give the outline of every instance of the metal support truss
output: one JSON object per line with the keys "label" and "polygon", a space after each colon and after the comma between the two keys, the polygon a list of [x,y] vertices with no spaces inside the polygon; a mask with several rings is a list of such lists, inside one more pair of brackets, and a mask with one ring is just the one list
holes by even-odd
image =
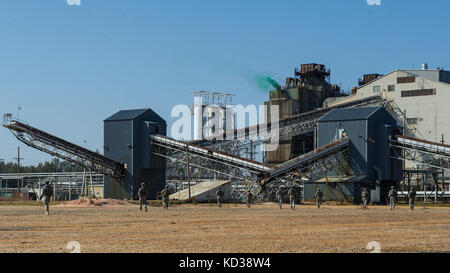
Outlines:
{"label": "metal support truss", "polygon": [[[285,183],[282,181],[294,181],[301,182],[301,177],[308,177],[308,180],[313,180],[318,177],[326,176],[330,173],[334,175],[339,174],[350,175],[349,156],[349,138],[342,139],[309,153],[279,165],[272,167],[253,161],[203,147],[190,144],[186,142],[176,140],[166,137],[157,135],[151,137],[151,150],[152,154],[168,158],[169,164],[187,163],[185,156],[189,151],[190,167],[196,168],[229,177],[231,180],[245,182],[249,190],[255,195],[259,194],[265,187],[268,183]],[[295,175],[297,179],[292,179]]]}
{"label": "metal support truss", "polygon": [[100,154],[96,153],[52,135],[33,127],[18,121],[13,120],[11,121],[5,120],[3,126],[9,129],[18,140],[33,148],[37,149],[41,151],[86,168],[92,172],[99,173],[115,178],[119,180],[124,174],[124,168],[123,164],[110,159]]}
{"label": "metal support truss", "polygon": [[190,167],[195,167],[202,170],[201,171],[197,170],[192,173],[201,173],[210,175],[219,174],[230,178],[230,180],[251,181],[256,181],[257,176],[260,172],[270,170],[270,167],[267,166],[258,162],[253,161],[203,147],[190,144],[186,142],[175,140],[168,137],[157,135],[153,135],[151,138],[151,153],[160,156],[167,158],[168,166],[179,167],[179,162],[187,164],[186,155],[189,151],[189,163]]}
{"label": "metal support truss", "polygon": [[[296,183],[307,180],[308,181],[313,181],[323,177],[327,178],[328,175],[339,176],[348,176],[352,174],[350,164],[349,145],[350,141],[347,137],[342,139],[291,160],[273,167],[271,171],[264,173],[263,177],[260,181],[261,186],[264,186],[269,183],[285,180]],[[295,177],[298,179],[291,179]]]}
{"label": "metal support truss", "polygon": [[450,146],[438,143],[420,139],[402,136],[398,135],[393,137],[389,142],[390,157],[393,158],[405,161],[410,161],[434,168],[450,170]]}
{"label": "metal support truss", "polygon": [[240,129],[229,131],[220,136],[198,141],[193,141],[189,143],[201,146],[208,147],[218,150],[225,150],[229,153],[238,155],[240,150],[244,149],[249,145],[260,145],[264,143],[269,143],[273,139],[285,139],[315,131],[317,121],[327,113],[334,109],[380,105],[386,105],[386,100],[377,95],[371,97],[331,107],[319,109],[307,112],[285,119],[279,121],[278,125],[273,125],[269,123],[265,124],[260,124]]}

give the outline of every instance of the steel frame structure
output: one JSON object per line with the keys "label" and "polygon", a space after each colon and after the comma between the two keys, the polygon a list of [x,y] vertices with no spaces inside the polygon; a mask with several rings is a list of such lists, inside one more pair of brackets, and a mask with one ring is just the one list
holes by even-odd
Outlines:
{"label": "steel frame structure", "polygon": [[305,181],[313,181],[324,176],[326,179],[329,173],[342,174],[349,176],[353,174],[353,171],[350,164],[349,144],[350,142],[348,138],[344,138],[306,154],[300,156],[296,158],[276,166],[269,172],[264,173],[264,177],[259,182],[259,183],[263,189],[268,184],[283,185],[287,187],[293,186],[296,184],[301,184]]}
{"label": "steel frame structure", "polygon": [[95,173],[100,173],[120,180],[124,175],[124,168],[123,164],[110,159],[104,156],[54,136],[31,126],[15,120],[5,120],[3,126],[9,129],[18,140],[33,148],[57,157],[61,158],[70,162],[86,168]]}
{"label": "steel frame structure", "polygon": [[271,123],[261,124],[226,132],[219,137],[210,138],[198,141],[193,141],[189,143],[201,146],[218,148],[233,147],[237,147],[241,148],[243,146],[235,143],[231,144],[230,142],[241,142],[244,140],[249,140],[258,141],[259,144],[266,143],[276,136],[285,137],[291,137],[308,133],[313,132],[316,126],[317,121],[328,112],[334,109],[356,107],[361,107],[371,105],[385,104],[387,101],[379,96],[374,96],[367,98],[331,107],[319,109],[299,114],[289,118],[281,120],[273,126]]}
{"label": "steel frame structure", "polygon": [[[212,174],[216,173],[230,178],[230,180],[237,180],[247,182],[255,181],[257,176],[260,172],[270,170],[270,167],[258,162],[238,157],[233,155],[188,143],[183,141],[175,140],[171,138],[159,135],[153,135],[151,138],[151,153],[160,156],[167,158],[168,166],[178,167],[179,168],[187,164],[187,156],[189,156],[189,168],[193,167],[201,169],[207,173]],[[179,162],[185,163],[180,165]]]}
{"label": "steel frame structure", "polygon": [[[199,168],[213,173],[217,173],[223,176],[227,176],[238,185],[246,184],[247,188],[256,196],[270,183],[288,185],[283,181],[289,181],[289,185],[296,184],[301,184],[298,178],[304,174],[311,180],[315,177],[321,177],[328,172],[350,173],[349,152],[349,139],[345,138],[289,161],[272,167],[250,160],[181,141],[176,140],[163,136],[156,135],[151,137],[151,153],[168,159],[169,164],[177,164],[178,169],[184,165],[185,169],[188,163],[187,156],[189,156],[189,167]],[[183,162],[180,166],[179,162]]]}
{"label": "steel frame structure", "polygon": [[389,140],[389,149],[390,157],[396,159],[415,162],[432,168],[450,170],[450,146],[438,143],[420,139],[397,135]]}
{"label": "steel frame structure", "polygon": [[[240,157],[244,157],[246,151],[253,149],[262,144],[269,143],[275,136],[280,140],[312,132],[315,130],[317,121],[328,112],[334,109],[354,107],[358,107],[380,105],[386,106],[387,101],[379,96],[374,96],[336,106],[307,112],[282,120],[272,128],[272,124],[260,124],[240,129],[225,132],[221,137],[211,138],[198,141],[192,141],[187,143],[208,148],[214,150],[221,151]],[[180,166],[177,162],[186,162],[185,154],[180,150],[172,152],[167,166],[170,173],[177,174],[180,176],[186,176],[184,166]],[[224,172],[213,171],[210,167],[209,171],[205,171],[205,166],[202,171],[198,169],[194,171],[202,178],[215,177],[215,174]],[[250,177],[246,176],[247,181]]]}

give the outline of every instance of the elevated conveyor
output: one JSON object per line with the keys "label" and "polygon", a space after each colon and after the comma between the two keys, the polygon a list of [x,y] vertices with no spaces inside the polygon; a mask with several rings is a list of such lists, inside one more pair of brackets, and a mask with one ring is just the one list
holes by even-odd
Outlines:
{"label": "elevated conveyor", "polygon": [[86,168],[96,173],[100,173],[120,180],[120,178],[124,176],[124,168],[123,164],[110,159],[102,155],[57,137],[19,121],[13,120],[9,121],[5,120],[3,126],[11,131],[18,140],[33,148],[37,149],[41,151]]}
{"label": "elevated conveyor", "polygon": [[[177,152],[188,153],[192,156],[194,156],[205,159],[205,168],[209,168],[206,163],[213,161],[226,165],[247,170],[253,173],[258,173],[270,170],[270,167],[261,163],[232,155],[222,152],[199,146],[182,141],[173,139],[172,138],[160,135],[151,135],[152,153],[158,155],[166,157],[170,157],[170,153],[166,152]],[[165,149],[165,152],[160,149],[155,149],[155,146]]]}
{"label": "elevated conveyor", "polygon": [[[287,175],[293,171],[299,171],[304,172],[318,161],[328,158],[333,155],[348,150],[350,139],[344,138],[306,154],[276,166],[270,166],[243,158],[195,145],[186,142],[173,139],[165,136],[151,135],[152,143],[152,152],[153,154],[169,158],[176,158],[181,154],[189,154],[190,160],[190,165],[215,171],[229,176],[233,179],[245,180],[253,182],[254,186],[251,190],[254,194],[260,193],[261,187],[275,179]],[[242,173],[233,171],[221,170],[225,166],[234,170],[246,171],[251,174],[246,176]],[[187,162],[186,158],[183,163]]]}
{"label": "elevated conveyor", "polygon": [[285,137],[290,137],[312,132],[313,132],[317,121],[327,113],[333,109],[368,106],[387,102],[379,96],[372,96],[370,97],[331,107],[319,109],[299,114],[279,121],[278,124],[265,123],[225,132],[223,135],[207,138],[203,140],[193,141],[189,143],[201,146],[208,146],[223,142],[253,138],[258,136],[264,139],[269,139],[276,134]]}
{"label": "elevated conveyor", "polygon": [[303,155],[275,166],[269,171],[263,173],[264,177],[260,182],[261,186],[266,184],[277,177],[282,176],[294,171],[298,172],[299,170],[303,170],[320,160],[326,158],[343,151],[347,151],[349,148],[350,138],[344,138],[339,140],[322,147]]}
{"label": "elevated conveyor", "polygon": [[[397,159],[410,161],[431,167],[450,170],[450,145],[446,145],[441,143],[433,142],[427,140],[410,137],[399,135],[395,135],[389,140],[390,148],[390,156]],[[399,152],[399,147],[403,152],[404,153]]]}

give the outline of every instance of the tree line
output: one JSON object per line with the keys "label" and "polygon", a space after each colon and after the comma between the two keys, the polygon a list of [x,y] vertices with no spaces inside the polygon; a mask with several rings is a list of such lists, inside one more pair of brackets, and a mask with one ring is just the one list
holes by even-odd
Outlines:
{"label": "tree line", "polygon": [[[20,166],[20,173],[42,173],[63,172],[82,172],[84,168],[66,161],[62,161],[57,158],[50,161],[46,161],[37,165],[25,166]],[[4,161],[0,161],[0,173],[18,173],[17,162],[9,162],[5,163]]]}

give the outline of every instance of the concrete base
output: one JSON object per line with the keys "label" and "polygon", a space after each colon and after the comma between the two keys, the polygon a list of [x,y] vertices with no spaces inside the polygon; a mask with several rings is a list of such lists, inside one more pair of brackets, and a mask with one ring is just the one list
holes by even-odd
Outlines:
{"label": "concrete base", "polygon": [[[224,200],[222,201],[227,201],[231,196],[231,192],[232,190],[230,181],[205,181],[191,187],[191,196],[198,202],[216,202],[216,192],[221,186],[224,193]],[[183,190],[170,195],[168,199],[179,200],[189,200],[189,192],[187,188]]]}

